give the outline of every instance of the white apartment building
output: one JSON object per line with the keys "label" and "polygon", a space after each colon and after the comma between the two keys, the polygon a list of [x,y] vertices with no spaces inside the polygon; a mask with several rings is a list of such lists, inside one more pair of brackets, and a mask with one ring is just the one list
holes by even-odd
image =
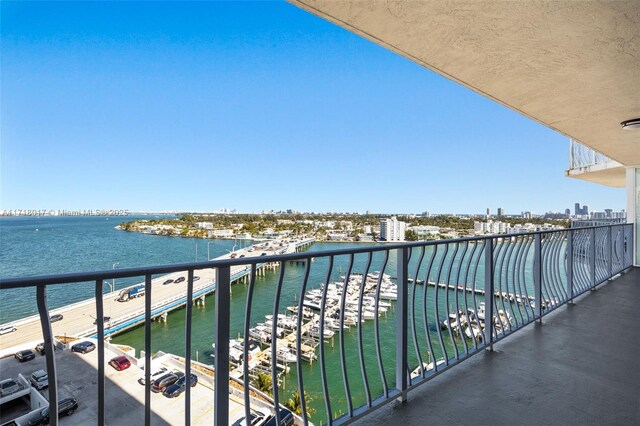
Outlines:
{"label": "white apartment building", "polygon": [[495,234],[506,233],[507,229],[510,225],[506,223],[499,221],[494,221],[490,220],[485,222],[474,222],[474,230],[476,233],[489,234]]}
{"label": "white apartment building", "polygon": [[196,228],[206,229],[211,230],[209,229],[213,229],[213,223],[211,222],[196,222],[195,225]]}
{"label": "white apartment building", "polygon": [[209,237],[220,238],[226,238],[233,237],[235,233],[233,229],[219,229],[221,230],[217,230],[209,231],[208,234]]}
{"label": "white apartment building", "polygon": [[427,237],[431,236],[435,236],[440,234],[440,227],[436,226],[418,225],[420,226],[415,226],[408,228],[415,233],[419,240],[427,239]]}
{"label": "white apartment building", "polygon": [[380,239],[386,241],[405,241],[406,222],[398,221],[396,217],[393,217],[389,219],[381,219],[380,224]]}

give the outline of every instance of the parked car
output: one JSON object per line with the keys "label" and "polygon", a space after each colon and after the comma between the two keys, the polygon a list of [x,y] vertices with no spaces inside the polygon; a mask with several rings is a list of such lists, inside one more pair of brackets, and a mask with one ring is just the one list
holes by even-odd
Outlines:
{"label": "parked car", "polygon": [[4,397],[10,395],[23,389],[25,387],[21,383],[14,379],[6,379],[1,381],[0,382],[0,397]]}
{"label": "parked car", "polygon": [[194,276],[193,278],[193,282],[197,281],[201,278],[198,276]]}
{"label": "parked car", "polygon": [[48,385],[48,373],[43,370],[38,370],[31,374],[30,381],[32,385],[32,386],[39,390],[41,390],[47,387]]}
{"label": "parked car", "polygon": [[119,356],[110,360],[109,363],[113,368],[119,371],[121,371],[127,369],[131,366],[131,364],[128,358],[124,356]]}
{"label": "parked car", "polygon": [[19,362],[25,362],[31,360],[35,358],[35,353],[31,350],[23,350],[15,353],[14,356]]}
{"label": "parked car", "polygon": [[[186,389],[187,383],[187,377],[183,376],[173,384],[169,386],[164,390],[163,394],[165,397],[172,398],[180,396]],[[195,387],[198,381],[198,376],[192,373],[190,376],[191,378],[191,387]]]}
{"label": "parked car", "polygon": [[[103,316],[103,322],[107,322],[111,320],[111,317],[109,316]],[[98,323],[98,319],[96,318],[93,323],[95,325],[99,324]]]}
{"label": "parked car", "polygon": [[[26,426],[36,426],[45,425],[49,424],[49,407],[46,407],[32,415],[24,424]],[[78,403],[76,399],[72,398],[65,398],[59,402],[58,407],[58,412],[59,416],[68,416],[72,414],[76,411],[78,407]]]}
{"label": "parked car", "polygon": [[294,417],[291,411],[282,407],[279,411],[280,421],[279,425],[278,425],[276,417],[274,413],[262,426],[291,426],[294,424]]}
{"label": "parked car", "polygon": [[72,346],[71,350],[73,351],[71,352],[77,352],[85,354],[92,351],[96,349],[96,348],[95,344],[89,341],[83,341]]}
{"label": "parked car", "polygon": [[50,321],[51,323],[59,321],[63,319],[63,315],[61,314],[55,314],[51,316],[50,317]]}
{"label": "parked car", "polygon": [[180,283],[184,281],[185,281],[185,277],[180,277],[176,279],[175,282],[176,283]]}
{"label": "parked car", "polygon": [[[159,369],[151,372],[150,377],[150,382],[153,383],[154,381],[162,376],[167,373],[167,370],[164,366]],[[145,385],[146,382],[144,374],[138,381],[139,384],[144,385]]]}
{"label": "parked car", "polygon": [[260,412],[252,411],[250,414],[250,423],[246,422],[245,417],[241,418],[235,422],[234,422],[232,426],[261,426],[266,419],[266,415]]}
{"label": "parked car", "polygon": [[237,253],[231,253],[230,256],[231,260],[232,259],[237,257]]}
{"label": "parked car", "polygon": [[163,285],[167,285],[172,283],[175,281],[172,279],[168,279],[164,281],[163,284]]}
{"label": "parked car", "polygon": [[1,335],[17,331],[17,327],[13,325],[8,325],[10,326],[7,326],[0,328],[0,335]]}
{"label": "parked car", "polygon": [[169,386],[170,386],[180,379],[184,374],[180,372],[172,372],[164,375],[154,381],[151,387],[151,390],[156,393],[162,392]]}
{"label": "parked car", "polygon": [[41,354],[41,355],[45,355],[45,347],[44,342],[37,344],[35,348],[35,351]]}

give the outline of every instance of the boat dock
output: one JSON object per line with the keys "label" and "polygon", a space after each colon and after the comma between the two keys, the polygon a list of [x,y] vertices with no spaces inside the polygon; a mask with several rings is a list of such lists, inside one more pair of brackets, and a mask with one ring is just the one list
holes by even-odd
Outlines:
{"label": "boat dock", "polygon": [[[455,286],[450,284],[442,283],[438,283],[437,286],[440,288],[447,289],[453,291],[457,291],[469,293],[472,293],[476,295],[485,296],[485,290],[472,287],[468,287],[464,285]],[[527,299],[531,302],[535,301],[535,296],[526,296],[514,293],[508,292],[502,292],[496,291],[493,295],[497,298],[507,299],[512,302],[518,300],[527,300]],[[428,281],[427,284],[432,287],[436,287],[436,284],[434,281]],[[424,280],[418,280],[415,282],[419,285],[424,284]],[[415,281],[413,279],[409,279],[410,284]]]}

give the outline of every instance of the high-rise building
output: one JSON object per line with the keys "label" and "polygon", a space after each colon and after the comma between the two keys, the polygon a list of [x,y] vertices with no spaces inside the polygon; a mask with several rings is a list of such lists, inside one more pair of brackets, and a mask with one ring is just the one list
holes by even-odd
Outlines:
{"label": "high-rise building", "polygon": [[569,216],[571,214],[571,210],[568,208],[566,209],[565,210],[565,214]]}
{"label": "high-rise building", "polygon": [[501,207],[500,206],[497,210],[497,214],[499,218],[500,217],[504,216],[504,209]]}
{"label": "high-rise building", "polygon": [[582,214],[582,210],[580,206],[580,203],[575,203],[574,214],[577,216]]}
{"label": "high-rise building", "polygon": [[396,217],[393,217],[389,219],[381,219],[380,224],[380,239],[386,241],[405,241],[406,222],[398,221]]}
{"label": "high-rise building", "polygon": [[490,208],[487,208],[486,210],[486,214],[487,218],[491,216],[491,212]]}

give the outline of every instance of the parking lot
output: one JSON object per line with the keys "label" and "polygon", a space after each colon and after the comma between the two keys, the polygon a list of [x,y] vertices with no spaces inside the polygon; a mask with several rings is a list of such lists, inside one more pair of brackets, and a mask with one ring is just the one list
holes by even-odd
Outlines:
{"label": "parking lot", "polygon": [[[69,351],[56,351],[59,400],[69,397],[77,399],[79,408],[72,416],[60,418],[60,423],[66,425],[77,425],[96,424],[98,398],[97,391],[97,350],[86,354],[73,353]],[[136,381],[143,375],[143,370],[133,366],[126,370],[118,371],[106,365],[105,394],[106,424],[117,425],[132,425],[144,423],[144,387]],[[152,425],[184,425],[184,394],[172,399],[166,398],[160,393],[152,393],[151,399]],[[199,384],[192,389],[191,414],[193,424],[213,424],[213,391],[205,386]],[[21,364],[12,357],[0,360],[0,379],[15,378],[21,372],[26,379],[37,369],[46,369],[44,356],[37,355],[35,359]],[[20,412],[20,405],[12,402],[0,410],[0,424],[13,419],[17,415],[25,414],[28,410],[27,404],[21,404],[24,411]],[[116,355],[107,350],[104,357],[107,361]],[[48,388],[40,391],[48,400]]]}

